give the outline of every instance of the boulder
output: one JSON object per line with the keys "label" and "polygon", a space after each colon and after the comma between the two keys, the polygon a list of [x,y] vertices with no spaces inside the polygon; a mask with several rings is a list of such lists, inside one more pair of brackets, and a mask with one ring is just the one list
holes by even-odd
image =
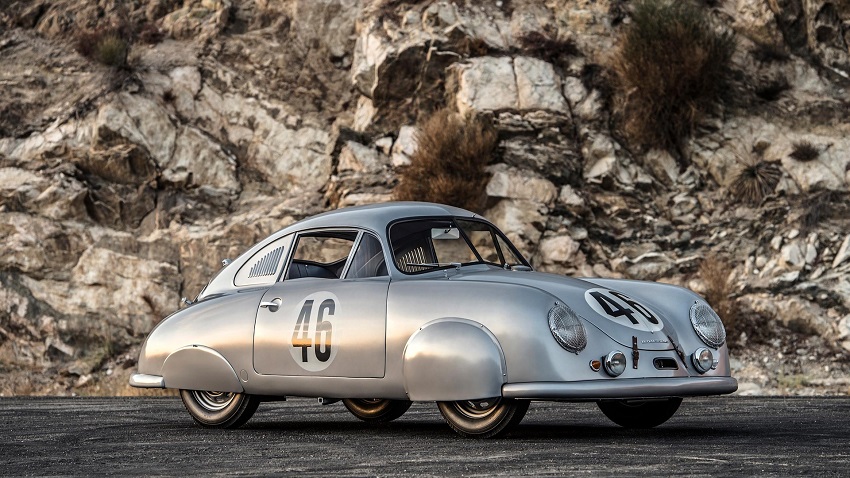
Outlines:
{"label": "boulder", "polygon": [[552,182],[530,171],[523,171],[502,163],[488,167],[488,170],[491,174],[491,178],[486,187],[486,192],[489,197],[497,198],[522,199],[548,206],[552,204],[558,193],[557,189]]}
{"label": "boulder", "polygon": [[410,158],[416,150],[417,146],[417,128],[412,126],[402,126],[399,131],[398,136],[392,147],[391,153],[392,163],[393,167],[405,166],[410,164]]}
{"label": "boulder", "polygon": [[517,83],[514,71],[513,60],[509,57],[484,57],[473,59],[455,66],[458,88],[455,95],[457,108],[462,114],[471,111],[478,112],[487,111],[514,110],[518,108],[518,98]]}

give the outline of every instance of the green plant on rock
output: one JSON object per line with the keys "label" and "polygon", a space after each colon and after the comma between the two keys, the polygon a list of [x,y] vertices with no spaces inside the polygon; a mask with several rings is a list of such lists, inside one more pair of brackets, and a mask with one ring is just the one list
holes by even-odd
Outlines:
{"label": "green plant on rock", "polygon": [[626,26],[611,60],[625,132],[634,141],[644,146],[678,149],[683,139],[692,134],[698,121],[717,107],[729,83],[731,58],[735,48],[733,33],[718,32],[704,8],[685,0],[640,0],[634,4],[630,25]]}
{"label": "green plant on rock", "polygon": [[444,109],[435,113],[421,125],[416,136],[417,148],[411,159],[411,163],[399,173],[399,182],[394,191],[396,200],[428,201],[447,204],[479,212],[484,208],[486,197],[485,189],[489,178],[486,168],[497,145],[498,140],[497,133],[488,120],[473,116],[464,116]]}
{"label": "green plant on rock", "polygon": [[129,43],[126,41],[116,36],[106,36],[96,45],[94,58],[100,63],[104,65],[116,68],[121,68],[127,64],[127,58],[129,50]]}
{"label": "green plant on rock", "polygon": [[76,50],[83,56],[104,65],[117,69],[126,68],[131,44],[131,28],[126,26],[111,26],[80,32],[76,38]]}

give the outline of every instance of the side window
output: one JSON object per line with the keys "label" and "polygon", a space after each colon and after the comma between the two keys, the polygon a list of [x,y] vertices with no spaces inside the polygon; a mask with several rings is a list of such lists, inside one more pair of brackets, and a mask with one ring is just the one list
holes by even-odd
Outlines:
{"label": "side window", "polygon": [[317,278],[336,279],[340,277],[345,268],[350,253],[358,233],[351,231],[323,231],[321,232],[303,234],[299,236],[286,279]]}
{"label": "side window", "polygon": [[352,259],[352,263],[345,278],[365,278],[387,276],[388,274],[383,252],[380,241],[376,237],[369,233],[363,233],[359,246]]}
{"label": "side window", "polygon": [[293,239],[293,235],[287,235],[269,244],[253,255],[240,269],[235,276],[234,281],[234,286],[246,286],[271,284],[275,282],[279,274]]}

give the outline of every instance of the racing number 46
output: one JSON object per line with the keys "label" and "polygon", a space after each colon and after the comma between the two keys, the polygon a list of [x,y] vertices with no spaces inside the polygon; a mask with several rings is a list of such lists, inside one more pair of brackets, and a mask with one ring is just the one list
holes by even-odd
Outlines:
{"label": "racing number 46", "polygon": [[635,310],[648,321],[653,324],[658,325],[659,321],[650,311],[640,304],[634,301],[625,295],[615,291],[608,291],[610,295],[625,302],[628,307],[625,307],[615,300],[598,291],[589,292],[596,300],[609,316],[614,317],[626,316],[633,324],[637,325],[640,323],[635,316]]}
{"label": "racing number 46", "polygon": [[326,299],[321,304],[318,309],[315,333],[314,337],[310,338],[310,323],[314,300],[306,300],[298,316],[292,336],[292,346],[302,348],[302,362],[308,362],[308,348],[313,347],[316,358],[321,362],[327,362],[331,356],[332,338],[332,323],[326,319],[324,315],[333,316],[335,311],[336,305],[332,299]]}

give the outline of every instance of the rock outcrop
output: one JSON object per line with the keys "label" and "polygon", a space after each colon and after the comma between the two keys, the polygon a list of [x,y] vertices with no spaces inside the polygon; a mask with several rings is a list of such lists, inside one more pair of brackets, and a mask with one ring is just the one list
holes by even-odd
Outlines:
{"label": "rock outcrop", "polygon": [[[130,4],[115,0],[0,1],[0,237],[0,370],[5,376],[0,393],[122,393],[139,343],[154,324],[199,292],[226,257],[235,257],[260,238],[302,217],[337,207],[390,200],[398,173],[417,149],[417,124],[439,108],[491,117],[500,141],[491,163],[486,216],[501,226],[538,269],[554,273],[664,281],[706,292],[712,287],[698,274],[703,261],[722,260],[729,270],[730,332],[735,371],[748,393],[845,393],[850,347],[850,189],[850,11],[846,2],[742,0],[720,4],[709,12],[721,25],[736,32],[734,101],[700,124],[677,157],[660,150],[644,151],[624,138],[613,109],[607,63],[618,33],[628,21],[629,5],[615,0],[596,2],[517,0],[503,2],[359,0],[147,0]],[[85,59],[73,49],[79,32],[117,23],[138,27],[127,69],[116,70]],[[730,193],[738,173],[754,156],[775,165],[781,173],[774,191],[758,204],[745,204]],[[803,141],[815,147],[817,157],[802,161],[794,153]]]}

